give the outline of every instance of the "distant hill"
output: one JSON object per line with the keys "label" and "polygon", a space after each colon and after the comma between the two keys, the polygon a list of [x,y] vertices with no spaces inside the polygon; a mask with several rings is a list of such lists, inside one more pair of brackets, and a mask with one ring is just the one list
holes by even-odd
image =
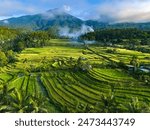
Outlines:
{"label": "distant hill", "polygon": [[146,22],[148,23],[118,23],[107,26],[110,28],[114,28],[116,29],[119,28],[117,29],[130,28],[136,28],[142,30],[150,30],[150,22]]}
{"label": "distant hill", "polygon": [[64,27],[66,26],[70,28],[80,28],[84,22],[81,20],[71,15],[64,12],[60,12],[59,9],[53,9],[55,10],[50,10],[46,12],[40,14],[32,15],[28,15],[16,18],[12,18],[3,20],[0,21],[0,25],[3,26],[7,26],[15,28],[24,28],[32,30],[44,30],[48,29],[48,28],[53,26]]}
{"label": "distant hill", "polygon": [[144,23],[116,23],[112,24],[106,23],[100,21],[88,20],[89,21],[85,21],[86,25],[91,26],[95,29],[104,29],[109,28],[110,30],[110,28],[114,29],[118,29],[131,28],[136,28],[142,30],[150,30],[150,22]]}
{"label": "distant hill", "polygon": [[119,29],[128,28],[135,28],[143,30],[150,30],[150,22],[144,23],[119,23],[111,24],[99,21],[94,20],[90,20],[84,21],[67,13],[60,10],[56,8],[56,9],[46,11],[46,12],[38,14],[32,15],[28,15],[15,18],[11,18],[3,20],[0,21],[0,26],[6,26],[14,28],[23,28],[31,30],[46,30],[51,27],[67,27],[71,29],[80,29],[83,25],[87,25],[88,26],[93,27],[93,29],[97,29],[114,28],[121,28]]}
{"label": "distant hill", "polygon": [[85,24],[94,28],[95,29],[100,29],[107,28],[109,24],[107,23],[101,22],[94,20],[96,21],[92,20],[88,20],[84,22],[86,23]]}

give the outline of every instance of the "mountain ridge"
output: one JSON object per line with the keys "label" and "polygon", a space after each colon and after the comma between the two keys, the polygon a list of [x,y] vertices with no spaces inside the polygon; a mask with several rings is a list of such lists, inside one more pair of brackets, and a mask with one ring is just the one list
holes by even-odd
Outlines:
{"label": "mountain ridge", "polygon": [[62,10],[57,10],[55,9],[53,10],[49,10],[43,13],[41,13],[33,15],[27,15],[15,18],[12,18],[1,20],[0,23],[1,26],[6,26],[14,28],[24,28],[34,30],[45,30],[49,28],[49,27],[56,26],[63,27],[68,26],[70,28],[78,28],[83,25],[83,21],[78,18],[75,17],[67,13],[60,11]]}
{"label": "mountain ridge", "polygon": [[135,28],[143,30],[150,30],[150,22],[142,23],[118,23],[110,24],[106,22],[102,22],[97,20],[87,20],[85,21],[70,14],[58,8],[56,8],[46,11],[46,12],[33,15],[27,15],[15,18],[11,18],[2,20],[0,20],[0,26],[5,26],[13,28],[23,28],[31,30],[46,30],[51,27],[67,27],[72,29],[79,29],[84,25],[92,27],[94,29],[103,29],[107,28],[112,29],[133,28]]}

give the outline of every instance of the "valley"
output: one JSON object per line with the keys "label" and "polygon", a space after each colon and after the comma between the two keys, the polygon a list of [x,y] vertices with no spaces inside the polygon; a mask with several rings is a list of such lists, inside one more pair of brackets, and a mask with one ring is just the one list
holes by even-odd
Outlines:
{"label": "valley", "polygon": [[150,26],[149,20],[143,21],[141,20],[133,22],[128,22],[124,19],[122,22],[117,19],[109,18],[102,15],[91,19],[79,17],[78,13],[73,13],[70,7],[65,5],[61,8],[50,9],[50,10],[43,12],[38,11],[30,15],[19,15],[10,17],[6,17],[0,20],[0,112],[3,113],[85,113],[143,113],[150,112]]}
{"label": "valley", "polygon": [[50,39],[47,46],[30,48],[25,48],[24,50],[17,54],[17,61],[0,68],[0,83],[1,93],[6,94],[2,99],[8,101],[8,104],[3,103],[0,107],[0,112],[48,112],[52,113],[61,112],[69,112],[73,113],[78,112],[124,112],[122,113],[131,112],[149,112],[150,92],[150,80],[148,74],[144,72],[139,67],[135,68],[139,71],[134,71],[135,67],[127,68],[135,55],[139,62],[145,65],[150,65],[150,59],[149,61],[150,54],[134,50],[130,50],[114,46],[103,46],[92,44],[85,45],[83,42],[77,43],[73,42],[69,39]]}

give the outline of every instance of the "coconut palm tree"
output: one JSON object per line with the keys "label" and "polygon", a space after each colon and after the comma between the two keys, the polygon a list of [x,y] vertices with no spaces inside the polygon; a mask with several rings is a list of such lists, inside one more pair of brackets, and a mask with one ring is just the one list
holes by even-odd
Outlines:
{"label": "coconut palm tree", "polygon": [[130,64],[134,66],[134,71],[136,71],[139,66],[140,62],[139,64],[138,57],[137,56],[133,56],[130,62]]}
{"label": "coconut palm tree", "polygon": [[8,85],[7,84],[3,84],[2,88],[0,90],[0,112],[4,112],[8,111],[9,107],[8,104],[9,106],[9,95],[14,89],[15,88],[9,89],[8,90]]}
{"label": "coconut palm tree", "polygon": [[31,106],[32,101],[31,96],[27,95],[23,92],[19,92],[16,88],[13,92],[13,93],[10,94],[9,101],[10,102],[9,107],[9,111],[12,112],[16,112],[20,113],[27,112],[29,108],[30,104]]}
{"label": "coconut palm tree", "polygon": [[100,112],[108,113],[117,112],[118,110],[117,111],[118,102],[117,104],[116,99],[114,93],[110,93],[107,95],[102,94],[101,97],[101,102],[103,106]]}
{"label": "coconut palm tree", "polygon": [[49,101],[49,99],[45,97],[40,94],[36,95],[38,96],[32,97],[32,103],[30,107],[31,107],[30,110],[31,108],[31,112],[38,113],[47,113],[48,112],[47,108],[47,104]]}
{"label": "coconut palm tree", "polygon": [[30,112],[36,113],[40,112],[41,114],[41,112],[45,113],[49,111],[45,108],[48,106],[44,104],[49,100],[44,97],[40,95],[39,95],[35,97],[34,97],[31,95],[27,95],[23,92],[19,92],[16,88],[13,93],[10,96],[10,111],[12,112],[27,113],[32,113]]}
{"label": "coconut palm tree", "polygon": [[132,97],[131,100],[132,101],[126,104],[125,105],[121,104],[121,107],[123,111],[122,112],[136,113],[149,112],[150,112],[150,105],[148,100],[148,103],[140,101],[139,100],[137,97]]}

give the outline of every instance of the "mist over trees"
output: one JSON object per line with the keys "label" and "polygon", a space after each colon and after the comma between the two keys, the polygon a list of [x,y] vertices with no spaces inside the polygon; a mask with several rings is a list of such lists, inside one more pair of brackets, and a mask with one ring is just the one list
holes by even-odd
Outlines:
{"label": "mist over trees", "polygon": [[93,32],[91,32],[81,36],[80,38],[82,39],[89,40],[93,40],[105,42],[111,42],[115,44],[116,43],[125,43],[126,41],[131,42],[137,43],[139,40],[139,44],[144,45],[148,45],[150,44],[149,40],[150,42],[150,32],[148,31],[144,31],[136,29],[104,29],[100,30],[97,30]]}

